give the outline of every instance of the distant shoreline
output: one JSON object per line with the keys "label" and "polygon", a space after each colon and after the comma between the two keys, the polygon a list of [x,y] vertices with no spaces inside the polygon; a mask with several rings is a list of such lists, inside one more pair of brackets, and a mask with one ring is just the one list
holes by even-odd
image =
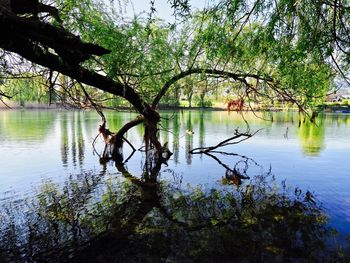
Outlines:
{"label": "distant shoreline", "polygon": [[[0,110],[82,110],[76,107],[69,107],[63,106],[59,104],[54,103],[50,105],[46,104],[38,103],[27,102],[25,106],[21,106],[18,102],[6,102],[9,107],[5,105],[0,103]],[[178,111],[187,110],[192,110],[215,111],[226,111],[226,107],[192,107],[174,106],[162,105],[157,108],[160,110],[180,110]],[[333,113],[350,113],[350,106],[346,105],[318,105],[318,111],[328,113],[326,112]],[[259,108],[253,109],[258,112],[267,111],[271,112],[288,111],[297,111],[297,109],[289,108],[276,107],[274,108]],[[126,106],[120,106],[113,108],[105,108],[105,110],[135,111],[130,107]],[[90,110],[94,110],[92,107],[89,111]],[[250,108],[248,111],[252,111]]]}

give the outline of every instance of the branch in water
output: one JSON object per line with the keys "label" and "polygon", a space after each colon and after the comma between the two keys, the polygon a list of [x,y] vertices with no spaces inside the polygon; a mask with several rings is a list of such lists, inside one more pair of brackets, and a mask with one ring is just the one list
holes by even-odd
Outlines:
{"label": "branch in water", "polygon": [[[208,153],[218,148],[223,147],[228,145],[232,145],[237,144],[246,140],[247,140],[259,132],[261,129],[258,130],[252,134],[248,131],[245,133],[241,133],[236,129],[233,137],[228,138],[214,146],[205,147],[201,147],[195,148],[189,151],[190,154],[197,154]],[[235,139],[239,139],[238,141],[234,141],[232,140],[237,140]]]}
{"label": "branch in water", "polygon": [[[190,154],[204,154],[210,157],[216,161],[220,165],[225,168],[226,172],[225,175],[226,179],[237,183],[234,184],[240,185],[242,179],[251,179],[247,174],[248,166],[249,168],[248,162],[253,162],[255,165],[260,166],[252,159],[245,156],[234,153],[227,152],[221,151],[216,151],[216,149],[229,145],[237,144],[250,138],[260,131],[261,129],[257,130],[254,134],[249,133],[249,128],[246,133],[241,133],[236,129],[233,137],[231,137],[221,142],[214,146],[204,147],[195,148],[189,151]],[[234,156],[243,158],[244,159],[239,161],[231,168],[220,160],[217,156],[213,155],[214,153],[219,154]],[[243,170],[239,169],[238,165],[242,163],[245,165]]]}

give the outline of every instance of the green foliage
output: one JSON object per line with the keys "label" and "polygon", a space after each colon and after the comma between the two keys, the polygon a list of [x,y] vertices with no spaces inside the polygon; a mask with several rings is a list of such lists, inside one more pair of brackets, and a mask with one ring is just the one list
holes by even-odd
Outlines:
{"label": "green foliage", "polygon": [[67,27],[77,30],[84,40],[97,43],[111,50],[111,54],[104,56],[98,65],[91,62],[90,66],[94,68],[102,66],[102,70],[111,78],[124,83],[132,83],[135,88],[143,97],[148,102],[152,99],[161,87],[164,82],[169,78],[169,71],[175,67],[174,55],[176,51],[172,42],[174,38],[172,29],[159,21],[149,24],[144,20],[135,18],[130,21],[127,21],[120,17],[117,11],[112,6],[110,12],[106,13],[106,6],[102,3],[96,4],[89,1],[64,1],[63,4],[68,4],[64,11],[67,17],[76,17],[75,20],[67,20]]}
{"label": "green foliage", "polygon": [[193,101],[195,105],[195,106],[200,107],[211,107],[212,105],[212,101],[208,99],[203,99],[205,98],[201,99],[201,97],[196,95],[193,97]]}
{"label": "green foliage", "polygon": [[[50,102],[50,95],[46,85],[46,80],[41,77],[32,77],[28,76],[28,77],[13,79],[9,80],[3,84],[2,90],[6,93],[11,95],[13,100],[19,102],[21,106],[25,106],[25,102],[31,102],[44,103],[46,104]],[[51,103],[55,101],[54,95],[51,99]]]}
{"label": "green foliage", "polygon": [[[243,1],[222,1],[214,8],[210,9],[206,12],[194,12],[191,17],[186,17],[181,27],[166,24],[158,20],[147,21],[137,17],[127,21],[113,7],[101,2],[65,0],[60,3],[64,5],[63,14],[66,27],[74,31],[78,31],[84,40],[97,43],[111,50],[111,54],[102,57],[100,63],[88,62],[92,68],[99,67],[110,77],[118,81],[131,84],[143,97],[148,103],[158,93],[163,84],[173,76],[185,69],[193,67],[208,68],[224,67],[230,72],[242,72],[264,76],[272,76],[281,89],[301,101],[304,107],[313,107],[321,102],[327,91],[331,88],[334,76],[332,68],[323,58],[327,50],[320,51],[306,41],[310,37],[307,33],[309,24],[316,19],[312,14],[309,19],[305,14],[309,9],[299,9],[289,1],[278,1],[280,13],[276,14],[272,3],[268,4],[257,2],[253,5]],[[189,81],[195,82],[204,76],[190,76],[183,80],[178,81],[183,94],[191,99],[191,90],[196,84],[188,85]],[[274,90],[260,84],[261,93],[267,94],[271,97],[279,97]],[[188,3],[173,1],[174,8],[188,8]],[[173,102],[170,95],[161,103],[178,104],[178,95]],[[252,11],[250,17],[243,24],[242,14],[248,11]],[[292,26],[295,20],[301,21],[298,25],[301,36],[295,36],[299,32]],[[209,99],[204,103],[203,95],[199,94],[200,105],[208,104]],[[287,26],[283,26],[280,21],[283,17],[287,17]],[[313,37],[316,41],[321,34],[320,28]],[[265,14],[269,14],[266,21],[259,19]],[[244,92],[239,90],[232,91],[237,94]],[[301,20],[305,17],[311,21]],[[297,14],[293,14],[294,10],[298,10]],[[281,28],[277,33],[275,28]],[[256,93],[255,98],[260,96]]]}
{"label": "green foliage", "polygon": [[[175,15],[182,17],[181,24],[168,24],[154,17],[154,1],[150,2],[150,17],[137,16],[131,19],[125,17],[111,1],[91,0],[56,0],[56,4],[61,7],[60,12],[64,27],[80,36],[84,41],[96,43],[111,50],[110,54],[98,58],[85,61],[84,66],[92,70],[97,70],[117,81],[130,86],[138,92],[146,102],[150,103],[167,81],[187,70],[195,68],[224,70],[244,75],[241,79],[234,80],[217,76],[221,82],[234,83],[231,95],[249,96],[248,100],[263,103],[269,100],[295,100],[304,108],[313,108],[322,102],[326,93],[334,87],[334,77],[341,75],[345,75],[349,67],[347,28],[349,15],[342,5],[334,9],[331,4],[318,1],[295,1],[291,0],[265,1],[222,0],[212,4],[205,10],[191,12],[191,1],[183,0],[167,1],[171,4]],[[179,94],[185,95],[190,102],[194,93],[190,88],[195,88],[198,93],[201,106],[208,103],[208,92],[214,88],[212,75],[198,73],[173,81],[180,86],[173,97],[168,94],[160,103],[179,105]],[[273,77],[273,85],[253,78],[244,77],[245,73],[263,78]],[[203,92],[203,87],[197,86],[196,81],[208,82],[210,86],[207,91]],[[109,101],[108,106],[124,105],[125,101]],[[119,5],[126,5],[129,1],[118,0]],[[251,90],[250,85],[256,88]]]}

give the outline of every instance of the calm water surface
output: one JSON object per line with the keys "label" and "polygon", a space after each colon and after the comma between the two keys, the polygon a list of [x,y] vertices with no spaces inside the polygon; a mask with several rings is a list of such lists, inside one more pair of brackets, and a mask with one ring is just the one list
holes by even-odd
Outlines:
{"label": "calm water surface", "polygon": [[[286,180],[288,186],[311,190],[323,204],[330,216],[332,225],[343,233],[350,234],[350,115],[342,114],[326,114],[317,119],[317,126],[304,122],[299,128],[297,115],[292,113],[273,113],[273,122],[264,121],[247,112],[245,119],[249,122],[251,131],[262,129],[256,136],[240,144],[230,146],[225,149],[254,159],[263,168],[253,167],[247,172],[253,175],[259,173],[261,169],[267,171],[270,167],[278,181]],[[84,171],[102,171],[98,156],[93,150],[92,142],[97,133],[97,129],[100,122],[99,117],[95,112],[61,111],[1,111],[0,116],[0,204],[30,196],[43,181],[63,182],[72,174],[78,174]],[[206,156],[188,154],[188,150],[196,147],[213,145],[231,136],[236,128],[245,131],[246,127],[242,117],[234,113],[204,111],[186,111],[176,113],[164,111],[160,137],[163,142],[168,142],[170,150],[174,153],[167,165],[162,168],[161,178],[170,181],[175,180],[180,181],[182,185],[201,185],[205,187],[220,187],[225,171],[216,161]],[[116,131],[122,124],[136,117],[135,113],[106,113],[110,130]],[[132,174],[142,174],[143,158],[141,152],[137,152],[128,162],[127,167]],[[142,126],[132,129],[126,137],[138,148],[142,146]],[[228,156],[220,156],[222,161],[231,166],[238,160]],[[109,163],[106,168],[110,174],[119,174],[113,164]],[[103,146],[102,139],[97,139],[96,152],[101,153]],[[132,151],[125,145],[125,157]],[[192,130],[195,134],[189,135],[185,130]],[[269,112],[262,117],[272,117]]]}

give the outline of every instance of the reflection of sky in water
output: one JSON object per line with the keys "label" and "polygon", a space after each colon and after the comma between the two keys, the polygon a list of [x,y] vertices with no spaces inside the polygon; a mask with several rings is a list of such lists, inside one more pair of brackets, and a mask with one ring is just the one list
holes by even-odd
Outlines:
{"label": "reflection of sky in water", "polygon": [[[314,191],[333,216],[333,221],[341,230],[350,234],[350,166],[349,162],[350,138],[350,116],[330,114],[319,120],[317,127],[304,122],[299,129],[296,115],[285,113],[274,113],[274,122],[265,122],[248,113],[246,117],[252,131],[263,128],[255,137],[238,145],[228,146],[226,149],[252,158],[268,171],[270,165],[278,181],[286,179],[288,185],[296,186]],[[98,161],[98,156],[94,154],[91,144],[96,135],[99,122],[98,116],[95,112],[15,111],[0,112],[0,164],[1,168],[0,179],[0,199],[13,196],[15,192],[28,193],[43,180],[50,179],[62,183],[69,174],[78,173],[82,170],[100,171],[102,168]],[[234,113],[218,112],[201,112],[194,111],[181,113],[168,120],[163,120],[160,136],[163,142],[168,141],[170,150],[174,153],[167,167],[162,167],[161,179],[174,180],[173,169],[177,174],[175,180],[182,180],[182,184],[199,184],[210,187],[218,185],[225,171],[212,159],[207,156],[186,154],[188,150],[195,147],[213,145],[232,135],[235,128],[239,127],[243,132],[245,128],[243,120]],[[110,128],[114,130],[137,115],[128,113],[108,114]],[[138,151],[126,165],[133,175],[141,175],[142,154]],[[138,149],[142,144],[142,127],[136,127],[126,135]],[[236,159],[225,155],[221,160],[232,168]],[[103,146],[102,139],[97,139],[97,151],[102,151]],[[110,173],[118,173],[110,163],[107,168]],[[259,167],[251,167],[251,174],[259,173]],[[188,135],[185,130],[194,130],[194,135]],[[126,145],[125,157],[131,152]],[[169,134],[162,129],[171,129]],[[166,116],[171,117],[169,112]]]}

